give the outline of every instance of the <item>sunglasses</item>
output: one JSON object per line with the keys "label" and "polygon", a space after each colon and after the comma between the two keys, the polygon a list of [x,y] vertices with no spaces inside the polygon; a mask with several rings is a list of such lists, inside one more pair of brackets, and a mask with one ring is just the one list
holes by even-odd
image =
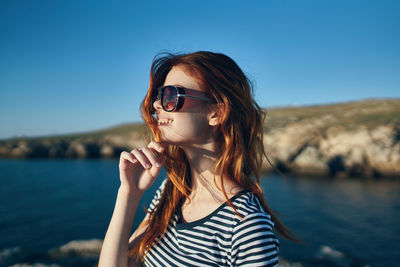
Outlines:
{"label": "sunglasses", "polygon": [[153,97],[153,103],[158,100],[161,100],[161,105],[164,111],[169,112],[176,111],[180,110],[183,106],[185,98],[189,98],[201,100],[206,101],[210,101],[207,94],[203,92],[196,90],[169,85],[158,88],[157,95],[155,99]]}

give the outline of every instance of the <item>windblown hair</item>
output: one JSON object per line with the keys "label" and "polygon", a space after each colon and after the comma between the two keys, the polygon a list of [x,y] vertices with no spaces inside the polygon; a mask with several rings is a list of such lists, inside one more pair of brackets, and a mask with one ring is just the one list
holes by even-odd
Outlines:
{"label": "windblown hair", "polygon": [[[242,187],[251,191],[259,198],[263,207],[271,216],[277,233],[290,240],[300,242],[290,230],[283,224],[269,207],[264,197],[260,182],[260,176],[263,159],[267,158],[263,144],[263,125],[265,114],[252,97],[253,89],[250,81],[235,62],[229,57],[223,54],[203,51],[187,54],[177,54],[163,53],[156,56],[153,60],[151,68],[149,88],[148,92],[141,104],[141,114],[146,124],[151,131],[155,140],[160,141],[160,133],[157,127],[157,122],[153,115],[155,111],[153,107],[153,97],[158,87],[162,86],[169,71],[175,66],[180,66],[190,75],[196,79],[203,90],[211,96],[214,104],[223,107],[223,114],[220,114],[220,122],[215,136],[219,146],[219,155],[214,173],[214,183],[216,183],[215,176],[220,177],[221,190],[230,206],[236,211],[225,190],[222,177],[229,177]],[[129,255],[142,260],[149,249],[154,243],[158,242],[166,231],[169,222],[184,200],[189,197],[191,190],[190,166],[182,149],[174,145],[169,145],[166,153],[167,157],[164,166],[169,178],[166,184],[158,204],[149,214],[149,220],[143,222],[139,227],[147,226],[141,239],[130,250]]]}

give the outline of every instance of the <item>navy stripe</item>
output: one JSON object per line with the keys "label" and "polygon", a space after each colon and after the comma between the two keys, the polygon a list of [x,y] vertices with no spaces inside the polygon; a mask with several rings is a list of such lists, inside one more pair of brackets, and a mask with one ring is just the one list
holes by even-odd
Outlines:
{"label": "navy stripe", "polygon": [[273,247],[269,248],[265,250],[267,254],[268,253],[271,252],[276,249],[276,246],[280,246],[274,241],[267,241],[269,242],[261,243],[262,244],[258,243],[257,243],[251,246],[246,246],[246,250],[250,251],[251,250],[255,248],[261,248],[265,246],[269,246],[274,245],[275,247],[275,248]]}
{"label": "navy stripe", "polygon": [[251,260],[244,262],[243,262],[238,265],[242,266],[246,264],[246,265],[254,267],[257,266],[268,267],[272,267],[279,266],[278,263],[278,257],[276,257],[276,261],[274,261],[270,263],[266,264],[268,263],[265,262],[269,260],[262,261],[258,260]]}
{"label": "navy stripe", "polygon": [[[229,235],[230,237],[231,233],[232,232],[224,231],[224,233],[217,232],[220,230],[214,228],[214,231],[210,231],[212,230],[212,227],[208,227],[208,226],[206,227],[202,227],[205,229],[193,229],[192,232],[195,232],[201,234],[206,237],[212,235],[210,236],[214,236],[226,242],[230,240],[230,239],[231,238],[222,236],[222,234]],[[180,231],[183,233],[180,233],[186,235],[190,234],[186,232],[186,228],[185,231]],[[198,236],[194,235],[193,238],[199,238]],[[178,232],[181,230],[177,229]],[[207,229],[210,229],[208,232]]]}
{"label": "navy stripe", "polygon": [[[194,235],[189,235],[191,236],[186,235],[186,238],[184,235],[180,235],[180,240],[182,240],[188,242],[196,242],[196,240],[208,242],[206,243],[211,243],[214,245],[212,246],[208,246],[206,247],[213,248],[218,248],[218,247],[222,248],[227,251],[230,250],[231,246],[231,244],[230,240],[226,242],[227,244],[226,246],[223,242],[218,242],[218,240],[212,238],[212,234],[211,233],[208,235],[208,239],[207,237],[197,237]],[[199,243],[196,244],[202,245],[204,246],[203,244]]]}
{"label": "navy stripe", "polygon": [[[274,248],[271,248],[271,249],[263,251],[259,251],[252,253],[244,254],[239,257],[237,257],[235,261],[237,265],[241,265],[248,264],[256,262],[261,263],[261,262],[265,263],[262,265],[266,266],[275,265],[278,260],[278,254]],[[271,261],[271,263],[266,264],[268,263],[267,262]]]}
{"label": "navy stripe", "polygon": [[[232,250],[236,249],[236,246],[240,245],[242,241],[243,242],[249,242],[253,240],[258,240],[267,238],[271,238],[272,240],[276,239],[276,235],[273,232],[269,231],[263,232],[262,229],[255,229],[255,230],[245,233],[241,237],[237,239],[233,242],[233,246]],[[254,234],[257,234],[257,236],[251,239],[245,238],[247,237]]]}
{"label": "navy stripe", "polygon": [[[237,225],[234,230],[235,231],[235,235],[238,236],[244,231],[248,230],[250,228],[255,226],[259,226],[259,228],[266,228],[263,230],[268,231],[272,231],[273,227],[271,221],[262,216],[257,216],[244,220]],[[239,228],[238,226],[240,226],[240,230]]]}

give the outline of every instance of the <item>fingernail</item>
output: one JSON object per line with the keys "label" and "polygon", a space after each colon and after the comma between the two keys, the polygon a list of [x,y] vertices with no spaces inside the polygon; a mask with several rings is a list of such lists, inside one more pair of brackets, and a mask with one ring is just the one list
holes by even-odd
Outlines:
{"label": "fingernail", "polygon": [[148,169],[152,167],[151,166],[150,164],[146,164],[146,168]]}
{"label": "fingernail", "polygon": [[155,163],[156,167],[161,167],[161,163],[157,162]]}

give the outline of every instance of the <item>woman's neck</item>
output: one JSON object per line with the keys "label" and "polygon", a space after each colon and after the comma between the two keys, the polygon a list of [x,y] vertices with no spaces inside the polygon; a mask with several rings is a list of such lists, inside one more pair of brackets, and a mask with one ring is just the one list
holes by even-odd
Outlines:
{"label": "woman's neck", "polygon": [[[225,202],[225,199],[220,189],[222,189],[221,181],[218,171],[215,175],[215,183],[214,180],[214,173],[218,158],[219,152],[217,148],[217,144],[213,142],[202,144],[203,145],[194,146],[194,145],[182,147],[189,163],[192,183],[192,192],[190,196],[191,199],[202,199],[212,197],[219,202]],[[222,176],[225,191],[228,195],[228,197],[232,196],[242,189],[228,176]]]}

